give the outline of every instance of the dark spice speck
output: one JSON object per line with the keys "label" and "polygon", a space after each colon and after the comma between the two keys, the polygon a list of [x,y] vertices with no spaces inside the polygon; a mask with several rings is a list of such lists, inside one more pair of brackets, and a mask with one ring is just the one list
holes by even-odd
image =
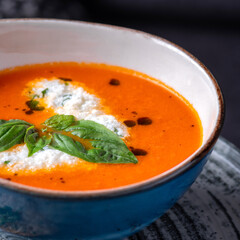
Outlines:
{"label": "dark spice speck", "polygon": [[127,127],[134,127],[136,124],[136,122],[132,120],[125,120],[124,123]]}
{"label": "dark spice speck", "polygon": [[110,80],[109,84],[115,86],[116,86],[120,85],[120,81],[118,79],[114,79],[114,78]]}
{"label": "dark spice speck", "polygon": [[137,149],[133,148],[132,150],[131,148],[132,153],[136,156],[143,156],[147,155],[147,151],[146,151],[142,149]]}
{"label": "dark spice speck", "polygon": [[25,114],[30,115],[34,113],[32,110],[29,110],[25,112]]}
{"label": "dark spice speck", "polygon": [[63,77],[58,77],[59,79],[65,81],[65,82],[69,82],[73,80],[72,79]]}
{"label": "dark spice speck", "polygon": [[66,182],[62,180],[61,183],[65,183]]}
{"label": "dark spice speck", "polygon": [[11,181],[11,178],[6,178],[6,180]]}
{"label": "dark spice speck", "polygon": [[15,108],[15,110],[19,110],[19,108]]}
{"label": "dark spice speck", "polygon": [[152,120],[150,118],[146,117],[141,117],[143,118],[138,118],[137,121],[138,124],[141,125],[148,125],[152,124]]}
{"label": "dark spice speck", "polygon": [[132,111],[132,114],[137,115],[137,112],[136,111]]}

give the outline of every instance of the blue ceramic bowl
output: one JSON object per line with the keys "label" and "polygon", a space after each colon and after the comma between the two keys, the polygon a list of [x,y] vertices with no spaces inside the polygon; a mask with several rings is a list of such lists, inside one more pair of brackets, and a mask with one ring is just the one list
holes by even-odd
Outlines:
{"label": "blue ceramic bowl", "polygon": [[119,239],[132,234],[149,224],[159,217],[179,199],[194,181],[201,171],[219,135],[223,122],[223,99],[219,87],[211,74],[204,65],[183,49],[161,38],[137,31],[117,27],[79,22],[51,20],[16,20],[0,20],[0,69],[21,65],[56,61],[97,62],[125,67],[144,73],[162,81],[180,93],[194,106],[200,117],[203,127],[203,144],[196,152],[177,166],[162,174],[143,182],[115,189],[82,192],[78,191],[73,192],[53,191],[35,188],[0,179],[0,228],[8,232],[34,239],[46,239],[51,240],[60,239],[69,240],[79,239],[90,240]]}

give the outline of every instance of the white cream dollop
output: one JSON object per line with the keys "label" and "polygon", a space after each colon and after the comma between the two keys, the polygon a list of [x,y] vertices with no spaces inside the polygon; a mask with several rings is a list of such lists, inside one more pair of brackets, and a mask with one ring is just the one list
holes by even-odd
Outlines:
{"label": "white cream dollop", "polygon": [[[125,125],[117,120],[114,116],[104,113],[100,99],[94,95],[89,93],[82,87],[75,85],[70,82],[65,82],[57,78],[49,80],[47,79],[42,79],[28,83],[27,89],[25,89],[24,94],[29,94],[29,86],[32,95],[38,100],[49,108],[53,109],[56,114],[74,115],[77,120],[83,119],[87,120],[91,120],[101,124],[113,131],[121,137],[125,137],[129,135]],[[39,169],[43,169],[48,170],[63,164],[73,164],[79,161],[84,161],[60,151],[46,147],[41,151],[39,151],[28,158],[28,150],[26,145],[21,145],[13,150],[8,150],[0,153],[0,165],[6,166],[9,172],[15,172],[21,170],[34,172]],[[87,169],[91,169],[94,165],[82,164]]]}

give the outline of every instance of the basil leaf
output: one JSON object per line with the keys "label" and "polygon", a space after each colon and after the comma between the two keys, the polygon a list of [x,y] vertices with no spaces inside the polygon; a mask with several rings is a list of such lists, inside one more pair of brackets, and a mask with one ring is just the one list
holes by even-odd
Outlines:
{"label": "basil leaf", "polygon": [[72,133],[72,134],[84,139],[99,140],[103,140],[114,141],[122,145],[123,143],[125,146],[125,143],[113,132],[107,128],[103,125],[90,120],[78,120],[80,121],[76,121],[74,125],[67,128],[64,130]]}
{"label": "basil leaf", "polygon": [[21,120],[11,120],[7,121],[3,120],[0,120],[1,121],[0,128],[0,152],[7,150],[15,145],[23,142],[24,138],[24,136],[28,127],[32,125],[31,124]]}
{"label": "basil leaf", "polygon": [[126,145],[120,145],[120,146],[114,142],[113,143],[105,141],[104,142],[100,141],[91,141],[92,145],[93,146],[97,148],[91,149],[88,152],[88,156],[91,160],[92,162],[105,163],[113,163],[117,164],[124,163],[136,163],[138,162],[134,154],[130,151],[129,150]]}
{"label": "basil leaf", "polygon": [[47,87],[46,89],[45,89],[40,93],[42,93],[42,97],[43,99],[49,90]]}
{"label": "basil leaf", "polygon": [[91,143],[94,148],[87,151],[87,155],[88,159],[87,161],[101,163],[137,163],[138,161],[132,152],[128,149],[126,145],[121,138],[120,138],[113,132],[108,129],[104,126],[93,121],[87,120],[75,121],[75,125],[69,127],[64,130],[72,134],[84,139],[89,139]]}
{"label": "basil leaf", "polygon": [[37,129],[34,128],[34,126],[32,126],[27,129],[26,134],[24,138],[24,142],[25,142],[27,146],[29,151],[28,156],[28,157],[32,156],[32,155],[40,150],[42,150],[46,145],[50,144],[51,140],[51,135],[47,136],[45,135],[41,137],[40,138]]}
{"label": "basil leaf", "polygon": [[5,123],[7,121],[5,120],[0,120],[0,125]]}
{"label": "basil leaf", "polygon": [[41,111],[45,109],[43,106],[39,106],[39,101],[32,99],[33,100],[26,101],[26,105],[32,110],[37,111]]}
{"label": "basil leaf", "polygon": [[13,119],[12,119],[8,121],[2,120],[0,120],[1,121],[4,123],[4,126],[8,126],[21,125],[25,125],[29,126],[33,125],[23,120]]}
{"label": "basil leaf", "polygon": [[59,133],[53,133],[52,141],[50,145],[50,147],[51,147],[60,151],[64,152],[68,154],[82,159],[87,160],[86,150],[84,146],[79,142],[74,140],[70,137]]}
{"label": "basil leaf", "polygon": [[48,127],[53,129],[54,130],[63,130],[68,127],[72,124],[74,123],[75,119],[73,115],[55,115],[45,121],[43,124]]}

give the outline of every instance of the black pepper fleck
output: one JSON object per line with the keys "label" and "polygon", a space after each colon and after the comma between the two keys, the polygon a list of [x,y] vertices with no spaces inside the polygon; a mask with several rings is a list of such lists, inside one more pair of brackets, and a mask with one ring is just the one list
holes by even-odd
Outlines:
{"label": "black pepper fleck", "polygon": [[19,108],[15,108],[15,110],[19,110]]}
{"label": "black pepper fleck", "polygon": [[63,77],[58,77],[59,79],[64,81],[67,82],[72,81],[72,79]]}
{"label": "black pepper fleck", "polygon": [[14,176],[18,176],[18,173],[14,173]]}
{"label": "black pepper fleck", "polygon": [[143,156],[147,155],[147,151],[146,151],[142,149],[137,149],[133,148],[132,150],[131,148],[132,153],[136,156]]}
{"label": "black pepper fleck", "polygon": [[120,85],[120,81],[118,79],[114,79],[114,78],[110,80],[109,84],[115,86],[116,86]]}
{"label": "black pepper fleck", "polygon": [[125,120],[124,123],[127,127],[134,127],[136,124],[136,122],[132,120]]}
{"label": "black pepper fleck", "polygon": [[137,115],[138,113],[136,111],[132,111],[132,114]]}
{"label": "black pepper fleck", "polygon": [[11,181],[11,178],[6,178],[6,180]]}
{"label": "black pepper fleck", "polygon": [[34,113],[32,110],[29,110],[25,112],[25,114],[30,115]]}
{"label": "black pepper fleck", "polygon": [[146,117],[141,117],[143,118],[138,118],[137,121],[138,124],[141,125],[148,125],[152,124],[152,120],[150,118]]}
{"label": "black pepper fleck", "polygon": [[195,125],[191,125],[191,127],[195,127]]}
{"label": "black pepper fleck", "polygon": [[62,180],[61,183],[65,183],[66,182]]}

